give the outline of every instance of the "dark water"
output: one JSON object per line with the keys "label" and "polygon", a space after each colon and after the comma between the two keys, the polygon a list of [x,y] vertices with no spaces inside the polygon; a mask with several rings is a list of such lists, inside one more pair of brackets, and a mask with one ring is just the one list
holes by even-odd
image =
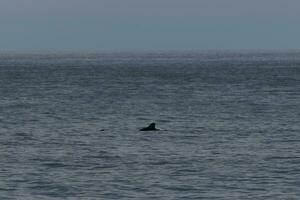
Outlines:
{"label": "dark water", "polygon": [[[236,199],[279,200],[300,198],[300,51],[278,52],[223,52],[150,53],[51,54],[15,54],[1,53],[0,61],[0,199],[40,199],[44,200],[61,199],[207,199]],[[147,125],[154,121],[162,131],[154,132],[139,132],[138,129]]]}

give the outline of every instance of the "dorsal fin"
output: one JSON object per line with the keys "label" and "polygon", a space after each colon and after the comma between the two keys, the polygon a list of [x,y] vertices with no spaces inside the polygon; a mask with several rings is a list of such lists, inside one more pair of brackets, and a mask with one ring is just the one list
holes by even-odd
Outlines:
{"label": "dorsal fin", "polygon": [[140,131],[155,131],[159,129],[156,129],[155,124],[156,123],[151,123],[148,127],[143,127],[145,128],[140,129]]}

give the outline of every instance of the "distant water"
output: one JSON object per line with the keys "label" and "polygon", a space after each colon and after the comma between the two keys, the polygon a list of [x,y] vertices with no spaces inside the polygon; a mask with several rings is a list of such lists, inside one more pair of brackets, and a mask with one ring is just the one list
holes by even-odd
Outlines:
{"label": "distant water", "polygon": [[[300,195],[300,51],[246,51],[242,52],[226,51],[206,52],[135,53],[59,54],[17,54],[1,53],[0,61],[0,199],[41,200],[68,199],[72,200],[81,199],[124,199],[128,200],[155,199],[171,200],[194,199],[220,199],[228,200],[239,199],[274,200],[299,199]],[[163,131],[153,132],[139,132],[139,128],[146,126],[153,121]]]}

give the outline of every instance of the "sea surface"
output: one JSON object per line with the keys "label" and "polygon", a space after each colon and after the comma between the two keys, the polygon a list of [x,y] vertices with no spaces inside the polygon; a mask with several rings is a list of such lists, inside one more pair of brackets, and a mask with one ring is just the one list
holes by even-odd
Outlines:
{"label": "sea surface", "polygon": [[[300,200],[300,51],[190,51],[188,52],[176,52],[54,53],[0,53],[0,199],[37,200],[80,200],[104,200],[115,199],[138,200],[181,200],[185,199],[226,200]],[[160,131],[150,132],[138,131],[152,122],[155,122]]]}

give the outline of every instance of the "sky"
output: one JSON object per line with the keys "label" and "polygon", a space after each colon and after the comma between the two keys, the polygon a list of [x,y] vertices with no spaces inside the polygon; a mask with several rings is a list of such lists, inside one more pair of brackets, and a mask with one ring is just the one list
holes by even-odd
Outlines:
{"label": "sky", "polygon": [[300,0],[0,0],[0,51],[122,51],[167,50],[196,50],[219,49],[300,49]]}

